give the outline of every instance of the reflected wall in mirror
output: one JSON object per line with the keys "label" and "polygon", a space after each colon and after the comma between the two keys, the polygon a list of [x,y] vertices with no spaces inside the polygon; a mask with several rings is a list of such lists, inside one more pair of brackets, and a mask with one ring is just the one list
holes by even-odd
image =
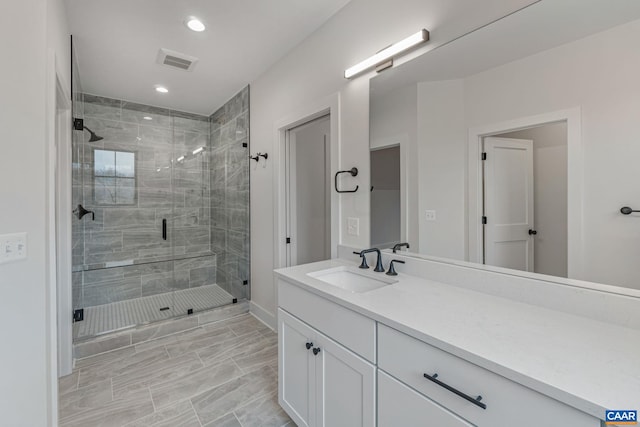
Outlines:
{"label": "reflected wall in mirror", "polygon": [[621,215],[621,206],[640,206],[640,75],[640,2],[629,0],[544,0],[371,79],[370,118],[372,182],[386,164],[373,158],[380,149],[398,146],[400,161],[400,198],[386,200],[399,212],[400,226],[381,225],[375,184],[372,195],[372,243],[393,243],[374,238],[378,229],[400,229],[399,241],[409,241],[412,252],[428,255],[640,289],[640,214]]}

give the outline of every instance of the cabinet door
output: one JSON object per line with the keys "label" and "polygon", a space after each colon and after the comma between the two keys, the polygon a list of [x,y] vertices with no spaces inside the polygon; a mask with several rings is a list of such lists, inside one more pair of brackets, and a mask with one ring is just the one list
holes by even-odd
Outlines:
{"label": "cabinet door", "polygon": [[[299,427],[315,427],[315,359],[311,350],[313,342],[313,330],[287,313],[279,309],[278,314],[279,332],[278,336],[279,346],[278,368],[279,372],[279,403]],[[307,343],[311,345],[307,348]]]}
{"label": "cabinet door", "polygon": [[409,427],[437,426],[442,427],[471,427],[471,425],[459,418],[431,400],[413,390],[379,370],[378,375],[378,427],[394,427],[398,426]]}
{"label": "cabinet door", "polygon": [[375,367],[363,359],[322,334],[317,333],[316,344],[313,348],[320,349],[315,356],[317,385],[316,394],[317,425],[324,427],[375,427]]}

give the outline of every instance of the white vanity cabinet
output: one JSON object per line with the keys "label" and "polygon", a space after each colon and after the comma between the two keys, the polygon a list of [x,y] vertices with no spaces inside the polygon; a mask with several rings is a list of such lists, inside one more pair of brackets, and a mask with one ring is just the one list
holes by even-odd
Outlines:
{"label": "white vanity cabinet", "polygon": [[330,427],[375,426],[376,367],[305,323],[279,308],[278,313],[279,345],[279,402],[298,426],[325,426]]}
{"label": "white vanity cabinet", "polygon": [[566,427],[602,427],[599,419],[497,373],[472,363],[459,354],[454,355],[413,336],[412,329],[400,331],[386,325],[395,321],[390,317],[374,319],[376,314],[369,316],[351,309],[347,301],[343,306],[338,297],[326,298],[308,288],[278,279],[279,403],[298,426],[347,427],[367,426],[390,427],[434,426],[443,427],[485,427],[508,426],[531,427],[551,426]]}
{"label": "white vanity cabinet", "polygon": [[375,426],[376,410],[376,369],[375,365],[376,349],[376,325],[375,321],[286,281],[278,280],[279,380],[279,400],[281,405],[299,426],[355,427]]}

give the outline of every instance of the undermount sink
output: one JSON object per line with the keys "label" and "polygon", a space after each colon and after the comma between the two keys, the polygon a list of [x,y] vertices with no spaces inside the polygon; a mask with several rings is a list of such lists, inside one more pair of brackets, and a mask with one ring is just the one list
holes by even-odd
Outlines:
{"label": "undermount sink", "polygon": [[[367,270],[362,271],[354,267],[341,266],[337,267],[318,271],[306,274],[309,276],[322,281],[336,287],[355,293],[362,293],[371,291],[397,282],[398,280],[386,276],[382,273],[367,273]],[[382,277],[374,277],[374,275],[382,274]]]}

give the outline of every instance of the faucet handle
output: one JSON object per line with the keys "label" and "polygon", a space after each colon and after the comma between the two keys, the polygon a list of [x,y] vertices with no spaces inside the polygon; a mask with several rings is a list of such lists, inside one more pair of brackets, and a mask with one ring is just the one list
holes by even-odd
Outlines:
{"label": "faucet handle", "polygon": [[410,247],[409,243],[397,243],[399,244],[395,244],[392,249],[394,254],[395,252],[396,254],[397,250],[398,250],[402,248],[402,247],[406,247],[408,250]]}
{"label": "faucet handle", "polygon": [[362,252],[358,252],[354,251],[353,254],[359,255],[362,259],[362,262],[359,268],[364,269],[368,269],[369,267],[367,263],[366,257],[364,253]]}
{"label": "faucet handle", "polygon": [[396,276],[399,274],[395,271],[394,264],[394,263],[398,263],[405,264],[405,261],[395,259],[390,262],[389,270],[386,274],[390,276]]}

